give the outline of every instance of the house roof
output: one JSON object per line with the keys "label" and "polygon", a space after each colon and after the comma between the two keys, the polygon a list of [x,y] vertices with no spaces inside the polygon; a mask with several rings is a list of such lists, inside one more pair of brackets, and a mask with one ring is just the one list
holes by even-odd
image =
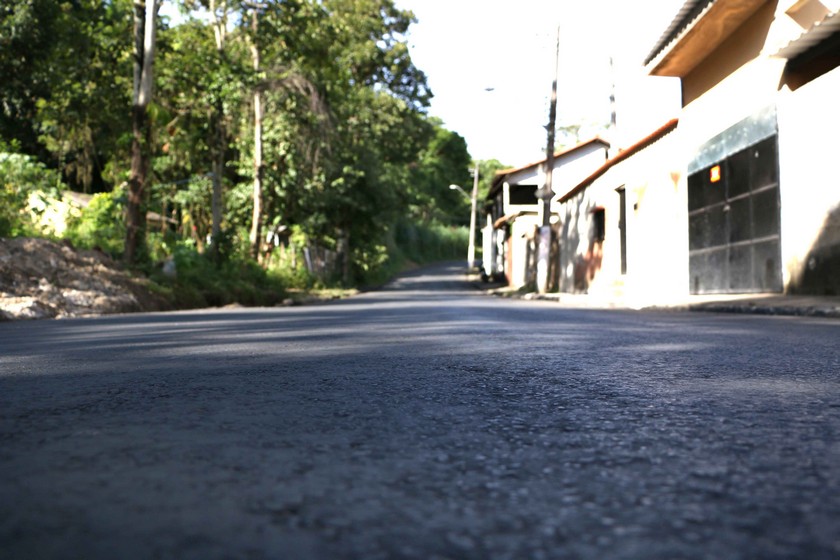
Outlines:
{"label": "house roof", "polygon": [[[597,136],[583,142],[579,143],[572,147],[555,151],[554,156],[555,159],[572,153],[594,143],[600,143],[606,147],[610,146],[609,142],[598,136]],[[544,159],[515,168],[503,169],[496,172],[496,176],[507,175],[541,165],[545,163],[547,158],[542,158]]]}
{"label": "house roof", "polygon": [[716,0],[690,0],[685,2],[676,15],[669,26],[665,30],[643,62],[646,67],[649,64],[663,51],[692,25],[700,16]]}
{"label": "house roof", "polygon": [[817,22],[809,29],[777,52],[775,56],[788,59],[793,59],[817,47],[835,35],[840,35],[840,12],[834,12],[826,15],[822,20]]}
{"label": "house roof", "polygon": [[675,129],[678,124],[678,119],[674,118],[669,121],[648,135],[622,151],[606,162],[598,169],[567,193],[560,198],[559,202],[563,203],[570,199],[585,189],[614,166],[636,154],[657,141]]}
{"label": "house roof", "polygon": [[[505,169],[497,171],[487,197],[490,198],[496,194],[506,176],[542,165],[546,162],[547,158],[518,167]],[[554,153],[555,162],[559,158],[573,153],[593,144],[600,144],[607,148],[610,146],[609,142],[598,136],[596,136],[588,140],[579,143],[572,147],[559,150]]]}
{"label": "house roof", "polygon": [[682,77],[692,69],[710,52],[721,44],[759,8],[768,0],[687,0],[644,61],[651,75]]}

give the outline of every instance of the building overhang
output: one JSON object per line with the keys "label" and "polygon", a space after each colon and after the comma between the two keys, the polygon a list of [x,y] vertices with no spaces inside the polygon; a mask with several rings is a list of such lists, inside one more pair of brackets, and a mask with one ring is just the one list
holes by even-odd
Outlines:
{"label": "building overhang", "polygon": [[829,13],[823,20],[816,23],[800,36],[778,51],[774,56],[790,60],[804,57],[817,53],[839,52],[837,46],[840,39],[840,12]]}
{"label": "building overhang", "polygon": [[768,0],[691,0],[686,2],[644,62],[650,76],[684,77],[718,47]]}
{"label": "building overhang", "polygon": [[602,166],[560,198],[559,203],[563,204],[587,188],[610,169],[619,163],[631,157],[659,140],[677,128],[679,120],[675,118],[670,120],[647,136],[641,139],[606,162]]}
{"label": "building overhang", "polygon": [[500,229],[508,224],[514,222],[518,218],[529,215],[533,216],[537,215],[537,211],[520,211],[505,215],[499,218],[492,224],[495,229]]}

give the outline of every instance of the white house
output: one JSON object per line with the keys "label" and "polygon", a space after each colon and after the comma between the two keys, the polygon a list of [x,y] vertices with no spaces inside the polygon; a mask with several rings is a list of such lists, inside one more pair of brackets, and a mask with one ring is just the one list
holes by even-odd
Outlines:
{"label": "white house", "polygon": [[[545,183],[545,159],[521,167],[502,170],[497,173],[486,200],[484,225],[482,232],[484,263],[484,275],[498,279],[505,278],[512,287],[519,288],[531,282],[534,269],[532,261],[534,256],[533,237],[535,228],[542,224],[541,205],[535,194]],[[610,144],[598,137],[555,153],[552,180],[552,188],[555,194],[551,202],[551,212],[554,216],[560,210],[559,197],[605,162]]]}
{"label": "white house", "polygon": [[691,0],[686,3],[645,61],[650,75],[680,77],[683,102],[678,131],[687,178],[688,290],[692,293],[800,292],[830,294],[840,293],[840,193],[836,176],[837,158],[840,153],[840,12],[840,0]]}
{"label": "white house", "polygon": [[559,288],[560,292],[587,293],[603,301],[642,306],[670,302],[685,295],[687,280],[688,243],[686,197],[675,133],[679,121],[672,119],[611,158],[557,200],[561,206],[557,231],[559,246]]}

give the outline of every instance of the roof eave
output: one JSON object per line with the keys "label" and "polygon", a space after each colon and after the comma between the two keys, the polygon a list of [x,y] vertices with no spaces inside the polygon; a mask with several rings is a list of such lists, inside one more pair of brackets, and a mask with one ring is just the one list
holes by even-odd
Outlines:
{"label": "roof eave", "polygon": [[564,203],[584,190],[614,166],[650,146],[674,130],[678,126],[679,120],[675,117],[648,135],[622,151],[606,162],[589,176],[573,188],[559,199],[559,203]]}
{"label": "roof eave", "polygon": [[725,40],[768,0],[711,0],[704,4],[696,2],[687,2],[657,46],[645,62],[650,76],[684,77]]}
{"label": "roof eave", "polygon": [[[598,143],[602,145],[606,148],[610,148],[610,143],[599,136],[596,136],[583,142],[579,143],[572,147],[555,151],[554,156],[555,160],[564,156],[568,155],[594,143]],[[515,168],[503,169],[496,172],[496,177],[508,175],[542,165],[547,162],[547,158]]]}

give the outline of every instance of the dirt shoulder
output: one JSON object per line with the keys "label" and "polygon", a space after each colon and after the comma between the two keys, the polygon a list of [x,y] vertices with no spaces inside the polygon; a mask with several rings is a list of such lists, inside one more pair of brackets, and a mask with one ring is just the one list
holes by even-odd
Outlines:
{"label": "dirt shoulder", "polygon": [[16,238],[12,239],[0,239],[0,320],[56,318],[147,311],[159,311],[172,307],[165,297],[154,292],[146,279],[136,277],[107,255],[96,250],[77,250],[66,244],[35,238]]}

